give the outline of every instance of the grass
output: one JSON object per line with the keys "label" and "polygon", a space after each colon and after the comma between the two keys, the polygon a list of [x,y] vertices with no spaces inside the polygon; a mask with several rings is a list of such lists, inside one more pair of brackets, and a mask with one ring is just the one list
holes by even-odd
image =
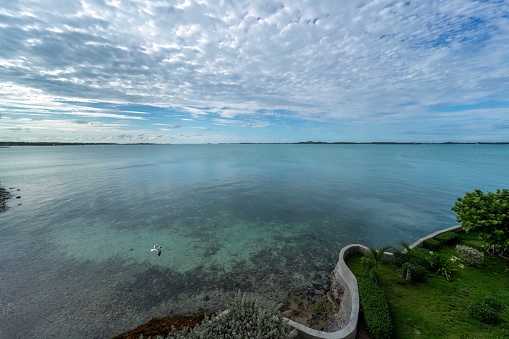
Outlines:
{"label": "grass", "polygon": [[[449,283],[443,276],[428,272],[427,281],[422,283],[407,283],[401,273],[401,269],[391,264],[383,264],[379,271],[381,280],[380,284],[386,295],[393,321],[393,338],[506,338],[509,333],[509,261],[496,257],[486,257],[483,265],[479,267],[471,267],[467,265],[462,269],[458,269],[455,273],[456,278]],[[495,294],[507,307],[502,314],[502,323],[496,326],[483,324],[472,317],[467,309],[469,301],[490,293]],[[346,262],[356,276],[364,276],[364,270],[360,261],[362,255],[355,254],[347,257]],[[481,243],[477,239],[475,234],[461,232],[458,243],[480,249]],[[449,258],[452,255],[457,255],[454,245],[448,246],[437,252]]]}

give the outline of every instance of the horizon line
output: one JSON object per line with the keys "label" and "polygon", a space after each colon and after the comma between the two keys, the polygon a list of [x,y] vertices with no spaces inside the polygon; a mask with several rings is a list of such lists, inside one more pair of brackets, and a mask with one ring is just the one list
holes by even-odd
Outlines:
{"label": "horizon line", "polygon": [[211,143],[188,143],[190,144],[182,143],[132,143],[86,142],[77,142],[37,141],[0,141],[0,147],[13,146],[64,146],[99,145],[227,145],[270,144],[349,144],[354,145],[356,144],[361,145],[366,144],[389,145],[393,144],[416,145],[430,145],[453,144],[509,144],[509,141],[489,142],[484,141],[454,142],[450,141],[442,142],[402,142],[382,141],[360,142],[338,141],[334,142],[316,141],[283,142],[233,142]]}

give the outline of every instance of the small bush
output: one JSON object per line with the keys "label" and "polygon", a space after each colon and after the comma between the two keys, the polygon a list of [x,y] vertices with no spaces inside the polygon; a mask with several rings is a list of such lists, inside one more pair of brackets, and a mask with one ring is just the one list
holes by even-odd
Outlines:
{"label": "small bush", "polygon": [[474,266],[481,266],[483,262],[484,258],[484,254],[481,252],[471,247],[463,245],[458,245],[456,246],[456,250],[458,253],[459,257],[463,260],[468,264]]}
{"label": "small bush", "polygon": [[504,327],[498,326],[490,330],[489,335],[490,339],[505,339],[509,338],[509,327]]}
{"label": "small bush", "polygon": [[423,241],[422,246],[423,247],[426,249],[434,251],[439,250],[441,246],[440,243],[441,242],[435,239],[431,238]]}
{"label": "small bush", "polygon": [[500,300],[495,297],[491,295],[486,295],[482,297],[474,300],[469,303],[468,308],[471,315],[476,319],[484,323],[489,324],[498,324],[501,320],[499,315],[504,308],[503,304]]}
{"label": "small bush", "polygon": [[458,239],[458,235],[456,232],[452,232],[448,231],[438,235],[435,237],[433,238],[438,241],[439,241],[441,245],[446,245],[454,243]]}
{"label": "small bush", "polygon": [[385,339],[391,338],[392,332],[392,321],[389,312],[389,307],[385,295],[380,287],[373,281],[367,278],[358,280],[358,285],[360,301],[361,306],[364,312],[364,317],[367,329],[373,339]]}
{"label": "small bush", "polygon": [[236,296],[233,304],[229,310],[212,319],[206,318],[202,324],[192,329],[187,328],[179,332],[173,331],[165,339],[191,339],[214,338],[234,339],[243,338],[291,338],[296,336],[296,331],[291,328],[283,317],[281,313],[273,311],[270,307],[265,306],[256,299],[240,293]]}

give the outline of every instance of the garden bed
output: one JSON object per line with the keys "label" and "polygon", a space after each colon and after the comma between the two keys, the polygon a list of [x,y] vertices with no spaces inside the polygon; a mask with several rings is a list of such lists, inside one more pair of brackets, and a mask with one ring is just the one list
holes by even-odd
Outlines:
{"label": "garden bed", "polygon": [[[449,281],[443,276],[430,272],[426,273],[426,281],[418,283],[410,283],[406,282],[401,268],[393,264],[386,263],[380,267],[379,272],[381,280],[380,284],[386,296],[389,306],[389,311],[393,321],[393,338],[506,338],[509,334],[509,306],[500,312],[501,321],[497,324],[488,325],[474,319],[468,310],[468,305],[474,300],[488,294],[495,295],[504,305],[509,305],[509,261],[496,257],[486,256],[482,267],[476,267],[465,265],[454,272],[455,278]],[[360,261],[362,254],[355,254],[347,257],[346,262],[357,277],[364,277],[364,271]],[[457,243],[480,249],[482,244],[477,238],[475,233],[468,233],[460,232]],[[454,243],[434,251],[445,257],[458,256]]]}

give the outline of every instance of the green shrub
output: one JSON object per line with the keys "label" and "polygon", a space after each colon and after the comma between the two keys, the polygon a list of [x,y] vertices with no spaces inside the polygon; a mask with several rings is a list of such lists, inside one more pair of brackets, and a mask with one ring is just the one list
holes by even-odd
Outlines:
{"label": "green shrub", "polygon": [[476,319],[484,323],[489,324],[497,324],[501,321],[499,314],[503,311],[504,307],[503,303],[495,297],[491,295],[486,295],[482,297],[474,300],[469,303],[468,308],[471,315]]}
{"label": "green shrub", "polygon": [[238,293],[234,301],[229,310],[211,319],[206,318],[202,324],[192,329],[187,328],[181,331],[173,331],[165,339],[190,339],[213,338],[235,339],[246,338],[291,338],[296,336],[296,331],[291,328],[283,317],[281,313],[274,311],[254,298]]}
{"label": "green shrub", "polygon": [[392,332],[392,321],[389,312],[389,307],[385,295],[380,287],[376,283],[369,279],[359,279],[358,284],[360,303],[363,310],[366,327],[373,339],[382,339],[391,338]]}
{"label": "green shrub", "polygon": [[497,326],[490,330],[489,335],[490,339],[505,339],[509,338],[509,327],[507,327]]}
{"label": "green shrub", "polygon": [[457,251],[460,258],[470,265],[475,266],[481,266],[483,262],[484,258],[484,254],[481,252],[471,247],[463,245],[457,245],[456,247],[456,251]]}
{"label": "green shrub", "polygon": [[452,232],[448,231],[440,234],[433,238],[436,240],[442,245],[446,245],[454,243],[458,239],[458,235],[456,232]]}
{"label": "green shrub", "polygon": [[423,241],[423,246],[425,249],[434,250],[438,250],[441,248],[441,244],[438,240],[431,238]]}

